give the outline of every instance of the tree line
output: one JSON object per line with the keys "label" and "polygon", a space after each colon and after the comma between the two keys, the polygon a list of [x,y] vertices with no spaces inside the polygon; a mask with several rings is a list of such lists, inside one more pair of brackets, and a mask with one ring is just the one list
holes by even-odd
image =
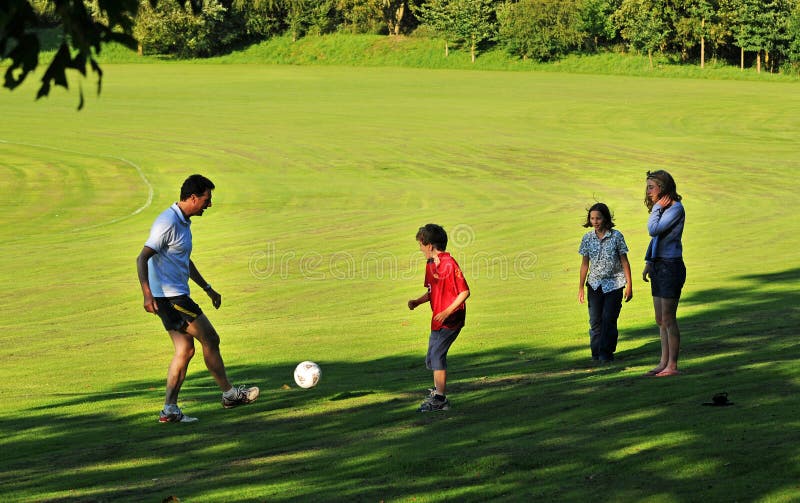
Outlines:
{"label": "tree line", "polygon": [[51,84],[66,86],[65,70],[74,69],[85,75],[88,67],[103,76],[95,57],[106,42],[119,42],[143,54],[168,54],[183,58],[212,56],[278,36],[302,37],[335,33],[381,34],[392,36],[416,34],[443,40],[443,57],[447,57],[453,45],[469,50],[473,61],[483,50],[500,47],[513,57],[538,61],[553,61],[573,53],[604,51],[635,51],[648,55],[652,66],[654,54],[665,55],[679,62],[703,65],[711,60],[774,72],[796,72],[800,67],[800,0],[117,0],[5,0],[0,6],[0,63],[11,62],[5,73],[5,87],[13,89],[36,67],[41,46],[36,33],[40,27],[55,26],[62,28],[63,40],[46,72],[39,95],[47,95]]}
{"label": "tree line", "polygon": [[655,53],[667,54],[683,62],[698,62],[703,66],[708,58],[741,65],[753,59],[757,70],[780,71],[800,62],[800,1],[796,0],[203,0],[198,15],[187,5],[181,6],[174,2],[158,2],[155,7],[143,0],[135,22],[134,33],[143,51],[174,54],[181,57],[200,57],[218,54],[238,45],[261,41],[274,36],[289,34],[293,40],[306,36],[339,32],[399,35],[419,31],[444,40],[446,56],[453,43],[467,48],[474,60],[482,48],[501,47],[514,57],[549,62],[571,53],[604,50],[640,51],[652,58]]}
{"label": "tree line", "polygon": [[[445,41],[444,55],[455,44],[466,47],[474,59],[481,49],[500,46],[514,57],[549,62],[571,53],[604,50],[629,50],[642,52],[652,58],[655,53],[667,54],[683,62],[698,61],[702,66],[710,58],[744,66],[746,60],[754,59],[757,70],[779,71],[800,63],[800,0],[197,0],[192,2],[129,0],[139,3],[133,17],[133,33],[141,52],[175,55],[179,57],[205,57],[219,54],[236,47],[287,34],[295,40],[305,36],[345,32],[394,35],[409,34],[418,30]],[[31,0],[42,23],[58,23],[54,0]],[[85,1],[92,15],[107,15],[99,6],[100,0]]]}

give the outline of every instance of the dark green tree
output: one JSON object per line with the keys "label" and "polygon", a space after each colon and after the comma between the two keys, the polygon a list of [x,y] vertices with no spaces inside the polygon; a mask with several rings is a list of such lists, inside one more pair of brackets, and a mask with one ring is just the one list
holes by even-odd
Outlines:
{"label": "dark green tree", "polygon": [[731,30],[735,43],[740,49],[740,68],[744,70],[744,62],[745,52],[756,52],[756,69],[760,73],[762,65],[762,54],[771,69],[773,66],[769,55],[780,55],[788,51],[789,41],[789,21],[794,5],[792,1],[784,0],[726,0],[722,4],[731,25]]}
{"label": "dark green tree", "polygon": [[388,26],[390,35],[399,35],[410,30],[413,17],[412,10],[417,2],[414,0],[383,0],[382,5],[383,16]]}
{"label": "dark green tree", "polygon": [[673,27],[673,34],[672,41],[680,52],[682,61],[688,60],[690,50],[700,45],[700,65],[704,68],[705,58],[705,46],[716,18],[716,8],[711,0],[676,0],[669,10]]}
{"label": "dark green tree", "polygon": [[584,0],[580,9],[581,29],[589,38],[591,42],[593,50],[597,51],[600,40],[611,41],[616,35],[616,28],[612,19],[612,15],[619,6],[618,0]]}
{"label": "dark green tree", "polygon": [[797,74],[800,69],[800,2],[798,2],[791,11],[787,21],[787,36],[788,40],[787,49],[787,57],[790,69]]}
{"label": "dark green tree", "polygon": [[691,17],[694,21],[696,28],[699,23],[699,29],[696,29],[695,34],[700,36],[700,66],[704,69],[706,57],[706,43],[715,31],[715,27],[718,25],[719,19],[717,14],[718,6],[716,1],[710,0],[691,0],[688,10]]}
{"label": "dark green tree", "polygon": [[386,33],[388,30],[388,25],[383,18],[383,0],[336,0],[335,8],[339,13],[343,22],[340,28],[342,31],[350,33]]}
{"label": "dark green tree", "polygon": [[[283,32],[286,28],[290,15],[282,10],[283,4],[289,2],[294,3],[293,0],[283,2],[276,0],[232,0],[228,9],[229,15],[234,18],[233,22],[237,24],[237,28],[242,32],[237,34],[242,41],[255,41],[264,39]],[[303,0],[297,0],[297,3],[303,3]]]}
{"label": "dark green tree", "polygon": [[664,0],[624,0],[614,15],[615,22],[619,29],[621,35],[634,49],[647,52],[651,69],[653,67],[653,51],[662,50],[671,32],[671,28],[665,17],[667,10]]}
{"label": "dark green tree", "polygon": [[794,0],[773,0],[766,2],[766,11],[762,13],[766,29],[764,49],[764,63],[769,72],[774,72],[777,65],[775,64],[788,55],[791,38],[789,31],[789,26],[794,6]]}
{"label": "dark green tree", "polygon": [[522,0],[515,3],[506,2],[499,7],[497,14],[499,29],[499,40],[510,54],[526,59],[530,58],[540,61],[556,59],[579,47],[586,34],[581,29],[580,0]]}
{"label": "dark green tree", "polygon": [[[84,0],[49,0],[46,5],[41,1],[37,2],[39,10],[46,10],[52,21],[60,25],[62,40],[45,71],[37,95],[37,99],[48,95],[53,85],[68,88],[67,70],[75,70],[85,77],[89,68],[97,75],[97,89],[99,94],[102,86],[102,70],[96,59],[105,44],[113,42],[119,43],[133,50],[137,49],[137,43],[133,35],[134,20],[139,10],[139,0],[98,0],[91,2]],[[20,86],[31,73],[38,67],[41,44],[39,30],[41,21],[31,0],[3,0],[0,4],[0,63],[8,65],[4,79],[4,87],[12,90]],[[189,2],[195,12],[200,10],[202,0],[169,0],[184,5]],[[79,109],[83,108],[84,100],[82,86],[79,90]],[[155,5],[158,0],[149,0],[150,5]]]}
{"label": "dark green tree", "polygon": [[496,34],[495,13],[492,0],[451,0],[454,27],[454,31],[457,37],[467,43],[470,49],[471,60],[474,64],[476,58],[477,46],[483,42],[492,39]]}
{"label": "dark green tree", "polygon": [[761,64],[761,56],[760,52],[765,42],[765,31],[758,24],[761,16],[760,9],[763,2],[759,0],[736,0],[732,2],[733,12],[733,33],[736,44],[740,49],[740,68],[744,70],[744,64],[745,52],[749,51],[753,51],[757,52],[757,70],[760,74]]}
{"label": "dark green tree", "polygon": [[456,41],[457,35],[455,28],[455,15],[450,0],[428,0],[414,9],[415,15],[419,17],[424,24],[433,30],[436,34],[444,39],[445,47],[445,57],[449,56],[449,47],[450,43]]}
{"label": "dark green tree", "polygon": [[140,45],[140,51],[162,54],[173,54],[183,58],[200,57],[207,57],[223,51],[244,36],[244,31],[241,25],[237,25],[236,20],[218,0],[203,0],[201,10],[195,14],[189,7],[170,2],[162,2],[154,7],[143,1],[136,19],[134,34]]}
{"label": "dark green tree", "polygon": [[312,23],[313,16],[314,0],[285,0],[285,21],[287,25],[293,41],[297,41],[301,37],[305,35],[309,27]]}

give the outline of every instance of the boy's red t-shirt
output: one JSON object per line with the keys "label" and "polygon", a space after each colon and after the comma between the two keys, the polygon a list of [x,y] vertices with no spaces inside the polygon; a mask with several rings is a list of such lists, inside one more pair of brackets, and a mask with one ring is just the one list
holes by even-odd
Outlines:
{"label": "boy's red t-shirt", "polygon": [[[439,262],[438,266],[432,259],[426,264],[425,285],[430,294],[430,302],[432,310],[434,316],[448,308],[461,292],[469,289],[467,283],[459,266],[449,253],[441,252],[438,256]],[[431,330],[435,331],[445,327],[453,329],[458,329],[464,327],[466,311],[466,306],[463,302],[444,322],[440,323],[432,319]]]}

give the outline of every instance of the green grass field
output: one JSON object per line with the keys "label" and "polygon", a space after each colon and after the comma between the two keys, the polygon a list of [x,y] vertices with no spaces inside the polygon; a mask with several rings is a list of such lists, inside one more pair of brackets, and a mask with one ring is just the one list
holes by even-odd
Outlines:
{"label": "green grass field", "polygon": [[[800,495],[798,334],[800,270],[797,216],[788,205],[797,192],[800,97],[796,83],[637,78],[557,73],[173,63],[106,65],[102,96],[94,98],[92,80],[83,81],[87,107],[76,113],[77,93],[58,90],[34,103],[36,82],[0,95],[0,276],[5,284],[0,294],[0,492],[4,501],[159,501],[173,494],[182,501],[441,501],[790,502]],[[216,182],[213,207],[194,222],[194,262],[224,298],[217,312],[198,288],[194,294],[222,335],[222,350],[233,381],[261,386],[262,398],[247,409],[224,410],[199,354],[191,364],[180,405],[201,422],[193,425],[157,424],[171,345],[158,320],[143,311],[134,263],[155,216],[175,200],[182,180],[197,171]],[[683,335],[682,376],[663,380],[640,377],[656,362],[659,350],[648,286],[640,277],[645,244],[644,172],[659,167],[674,173],[688,213],[684,245],[689,275],[679,314]],[[635,298],[622,309],[619,362],[598,368],[589,361],[586,307],[576,301],[584,209],[597,199],[610,205],[631,249]],[[413,235],[426,222],[440,222],[452,235],[449,250],[460,262],[472,289],[467,326],[449,354],[451,411],[424,415],[414,412],[431,380],[423,364],[430,318],[427,307],[410,313],[405,301],[422,293],[423,261]],[[293,367],[308,358],[324,368],[320,386],[302,391],[292,381]],[[724,390],[736,406],[716,409],[699,405]]]}

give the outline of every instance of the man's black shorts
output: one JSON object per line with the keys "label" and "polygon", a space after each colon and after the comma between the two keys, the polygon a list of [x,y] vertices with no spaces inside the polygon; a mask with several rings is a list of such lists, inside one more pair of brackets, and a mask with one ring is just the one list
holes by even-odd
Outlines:
{"label": "man's black shorts", "polygon": [[164,326],[167,330],[185,331],[186,327],[198,317],[203,314],[201,308],[187,295],[173,297],[159,297],[155,298],[158,309],[157,313],[161,319]]}

